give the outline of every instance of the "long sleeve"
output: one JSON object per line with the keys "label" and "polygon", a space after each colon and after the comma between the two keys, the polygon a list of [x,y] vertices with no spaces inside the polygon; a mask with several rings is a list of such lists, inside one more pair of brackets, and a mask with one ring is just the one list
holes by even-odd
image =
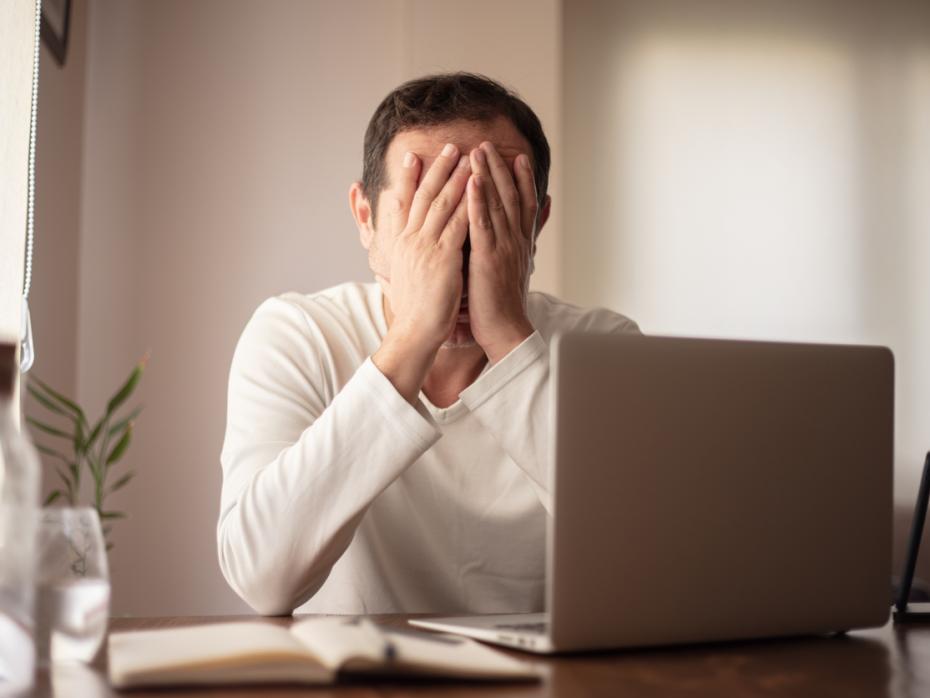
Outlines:
{"label": "long sleeve", "polygon": [[[551,514],[552,504],[550,488],[550,417],[549,344],[541,331],[537,330],[460,394],[460,398],[471,412],[530,480],[544,508]],[[601,309],[580,315],[556,320],[555,329],[563,331],[574,330],[608,333],[639,333],[638,325],[626,317]]]}
{"label": "long sleeve", "polygon": [[217,534],[220,568],[231,587],[260,614],[288,614],[319,590],[333,566],[346,549],[369,506],[378,495],[439,439],[441,434],[424,409],[416,409],[406,402],[371,362],[366,358],[337,394],[332,395],[333,355],[325,351],[324,331],[299,310],[276,298],[261,306],[242,334],[233,359],[229,383],[227,427],[222,456],[223,482]]}

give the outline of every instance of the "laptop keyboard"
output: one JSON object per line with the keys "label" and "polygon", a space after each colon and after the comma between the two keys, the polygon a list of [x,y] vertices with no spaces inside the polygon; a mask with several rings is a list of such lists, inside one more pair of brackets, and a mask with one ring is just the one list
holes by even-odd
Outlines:
{"label": "laptop keyboard", "polygon": [[509,630],[527,633],[543,635],[547,633],[548,627],[548,623],[544,622],[534,622],[532,623],[496,624],[494,627],[499,630]]}

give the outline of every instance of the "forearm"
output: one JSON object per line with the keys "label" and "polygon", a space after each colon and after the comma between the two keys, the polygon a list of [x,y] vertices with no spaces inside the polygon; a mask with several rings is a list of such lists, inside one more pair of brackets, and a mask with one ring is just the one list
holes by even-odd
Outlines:
{"label": "forearm", "polygon": [[[550,356],[548,343],[537,330],[460,394],[462,401],[529,479],[546,510],[551,512],[551,429],[555,427],[550,418],[551,403]],[[598,309],[573,319],[567,319],[559,323],[561,331],[581,331],[605,333],[639,333],[638,327],[630,320],[609,311]]]}
{"label": "forearm", "polygon": [[437,429],[405,401],[371,363],[366,363],[296,442],[284,448],[269,462],[251,462],[247,450],[224,466],[224,505],[217,532],[221,568],[228,582],[255,610],[266,615],[285,614],[302,604],[321,587],[333,566],[346,549],[367,508],[380,493],[440,437]]}
{"label": "forearm", "polygon": [[435,341],[426,341],[411,332],[406,332],[396,324],[390,330],[378,350],[372,357],[372,362],[407,402],[413,405],[417,402],[419,393],[438,351],[439,343]]}
{"label": "forearm", "polygon": [[551,509],[549,478],[549,364],[548,346],[539,333],[535,332],[524,341],[461,394],[461,399],[486,430],[490,432],[503,449],[528,477],[547,511]]}

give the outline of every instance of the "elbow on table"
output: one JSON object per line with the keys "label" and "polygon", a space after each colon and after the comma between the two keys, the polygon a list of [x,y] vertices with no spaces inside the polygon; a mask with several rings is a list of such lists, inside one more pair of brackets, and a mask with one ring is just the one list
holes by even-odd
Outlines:
{"label": "elbow on table", "polygon": [[240,597],[259,615],[268,617],[273,616],[291,616],[296,606],[291,600],[283,595],[268,593],[267,589],[254,586],[248,589],[235,589]]}
{"label": "elbow on table", "polygon": [[266,560],[261,562],[245,559],[237,554],[221,534],[219,550],[219,562],[222,574],[231,588],[257,613],[263,616],[288,616],[322,586],[322,582],[314,584],[310,590],[295,588],[295,582],[293,565],[279,564],[272,560]]}

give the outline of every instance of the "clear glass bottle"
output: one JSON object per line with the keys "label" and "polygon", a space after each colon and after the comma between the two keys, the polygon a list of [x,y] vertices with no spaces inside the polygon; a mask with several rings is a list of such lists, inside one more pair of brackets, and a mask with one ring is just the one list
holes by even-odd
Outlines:
{"label": "clear glass bottle", "polygon": [[13,345],[0,343],[0,696],[17,695],[33,686],[35,665],[34,618],[36,532],[39,508],[39,457],[27,435],[20,430],[15,422],[12,403],[14,378],[18,369]]}

